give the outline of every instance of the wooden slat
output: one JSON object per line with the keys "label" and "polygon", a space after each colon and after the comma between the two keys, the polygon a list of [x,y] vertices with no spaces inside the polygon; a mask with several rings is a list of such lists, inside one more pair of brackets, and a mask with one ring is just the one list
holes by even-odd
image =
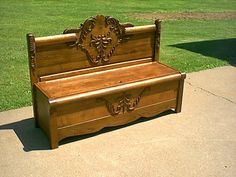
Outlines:
{"label": "wooden slat", "polygon": [[[92,67],[88,60],[88,59],[84,51],[79,48],[75,47],[71,47],[64,43],[65,44],[37,47],[36,49],[37,53],[36,54],[36,58],[37,72],[39,76],[43,76],[52,74],[59,73]],[[127,40],[127,42],[124,42],[117,46],[115,51],[109,62],[104,64],[110,64],[114,63],[127,61],[134,60],[151,57],[153,52],[154,33],[147,33],[145,34],[138,34],[134,36],[130,36],[130,39]]]}
{"label": "wooden slat", "polygon": [[58,44],[67,42],[71,42],[76,40],[76,33],[71,33],[69,34],[63,34],[50,36],[40,37],[35,38],[36,46],[36,47],[48,45]]}
{"label": "wooden slat", "polygon": [[[64,34],[49,36],[43,37],[39,37],[35,38],[36,46],[36,47],[48,45],[59,44],[67,42],[71,42],[76,41],[77,37],[76,33],[70,33],[68,34]],[[155,32],[156,29],[155,25],[145,25],[145,26],[127,27],[125,30],[125,34],[128,35],[132,35],[140,33],[144,33]]]}
{"label": "wooden slat", "polygon": [[87,73],[103,71],[105,70],[118,68],[123,67],[134,65],[142,64],[147,63],[152,61],[152,58],[146,58],[142,59],[131,61],[124,62],[120,63],[116,63],[108,65],[103,65],[95,67],[82,69],[66,72],[54,74],[44,76],[40,77],[40,81],[48,81],[62,78],[76,76],[76,75],[87,74]]}
{"label": "wooden slat", "polygon": [[131,35],[140,33],[144,33],[155,32],[156,28],[156,26],[154,25],[147,25],[143,26],[129,27],[126,28],[125,33],[127,35]]}

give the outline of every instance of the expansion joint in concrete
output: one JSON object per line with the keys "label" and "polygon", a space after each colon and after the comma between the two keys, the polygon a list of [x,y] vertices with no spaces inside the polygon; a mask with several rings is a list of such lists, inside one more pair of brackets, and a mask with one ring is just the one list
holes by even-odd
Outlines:
{"label": "expansion joint in concrete", "polygon": [[236,102],[233,101],[227,98],[216,94],[210,91],[198,86],[196,86],[191,83],[187,81],[186,82],[187,84],[195,88],[200,89],[200,90],[212,95],[225,100],[230,102],[234,104],[236,104]]}

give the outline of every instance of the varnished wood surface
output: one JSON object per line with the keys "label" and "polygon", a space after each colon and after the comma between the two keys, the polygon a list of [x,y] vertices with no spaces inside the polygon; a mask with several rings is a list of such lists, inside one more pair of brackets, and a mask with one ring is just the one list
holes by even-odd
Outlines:
{"label": "varnished wood surface", "polygon": [[[107,95],[102,96],[98,98],[92,98],[81,101],[73,102],[66,104],[62,104],[55,107],[57,118],[58,127],[63,127],[69,124],[76,124],[81,123],[92,120],[102,117],[110,116],[112,114],[108,110],[106,106],[106,102],[104,99],[108,100],[112,104],[116,107],[122,97],[123,92],[119,92],[115,94],[111,94],[107,91]],[[178,81],[173,81],[164,83],[142,88],[137,88],[130,90],[125,91],[125,94],[129,95],[132,103],[140,94],[144,90],[139,102],[135,107],[135,110],[145,106],[164,102],[170,100],[176,100],[177,97]],[[127,110],[124,112],[127,113]],[[68,120],[68,116],[70,117]]]}
{"label": "varnished wood surface", "polygon": [[[59,44],[67,42],[72,42],[76,40],[77,38],[77,37],[76,33],[70,33],[68,34],[62,34],[50,36],[37,37],[35,40],[36,42],[36,47],[42,46],[46,46],[50,45]],[[156,28],[155,25],[136,26],[127,25],[126,29],[125,30],[125,34],[128,35],[133,35],[141,33],[144,33],[155,32]]]}
{"label": "varnished wood surface", "polygon": [[53,99],[49,99],[51,106],[57,106],[63,104],[67,104],[71,102],[80,101],[92,98],[93,97],[100,97],[106,95],[107,93],[114,94],[118,92],[124,92],[127,90],[133,89],[137,88],[136,89],[143,87],[148,87],[152,85],[157,84],[163,83],[180,79],[180,74],[173,74],[175,75],[170,75],[168,76],[156,78],[145,80],[139,82],[135,82],[121,85],[113,87],[104,88],[104,89],[95,90],[90,92],[86,92],[78,94],[72,95],[67,96]]}
{"label": "varnished wood surface", "polygon": [[150,63],[137,65],[130,67],[125,67],[117,69],[110,70],[87,74],[71,77],[49,81],[40,82],[36,85],[39,87],[47,94],[49,98],[56,98],[83,93],[95,90],[104,89],[102,88],[112,87],[129,83],[136,82],[149,79],[161,77],[178,73],[177,71],[163,65],[159,63],[153,62],[154,63]]}
{"label": "varnished wood surface", "polygon": [[178,113],[181,112],[182,106],[183,93],[184,85],[184,79],[186,78],[186,74],[185,73],[181,73],[181,78],[179,82],[178,91],[177,102],[175,111]]}
{"label": "varnished wood surface", "polygon": [[[44,76],[57,73],[62,73],[67,71],[71,71],[81,69],[94,67],[89,61],[86,55],[86,53],[79,48],[70,46],[66,43],[62,43],[58,45],[53,45],[38,47],[36,47],[36,52],[37,50],[36,56],[37,74],[40,76]],[[124,42],[117,46],[112,56],[108,62],[102,63],[97,64],[99,65],[105,65],[122,62],[141,59],[144,58],[151,58],[153,53],[154,33],[145,33],[143,34],[139,34],[132,36],[130,36],[128,40]]]}
{"label": "varnished wood surface", "polygon": [[156,115],[167,110],[174,108],[176,104],[176,100],[170,100],[157,104],[149,105],[145,107],[140,108],[133,112],[128,113],[124,115],[120,115],[116,117],[111,116],[101,117],[96,119],[81,123],[69,126],[62,127],[58,129],[58,137],[60,141],[66,137],[91,133],[96,132],[100,130],[105,127],[111,127],[115,126],[122,125],[132,122],[142,117],[148,118]]}
{"label": "varnished wood surface", "polygon": [[132,24],[120,24],[118,20],[108,16],[99,15],[87,19],[79,29],[68,29],[64,31],[64,34],[44,37],[35,37],[31,34],[27,34],[29,62],[32,90],[34,110],[34,114],[36,119],[36,125],[43,129],[49,139],[51,148],[57,148],[59,141],[67,137],[85,134],[95,132],[105,127],[121,125],[134,121],[141,117],[150,117],[170,109],[175,109],[176,112],[181,112],[181,107],[185,75],[174,69],[164,64],[159,63],[160,51],[160,36],[161,24],[159,20],[155,20],[155,25],[150,25],[134,27]]}
{"label": "varnished wood surface", "polygon": [[106,65],[97,66],[95,67],[82,69],[71,71],[59,73],[43,76],[40,77],[40,81],[47,81],[64,78],[81,75],[82,74],[84,74],[96,72],[103,71],[105,70],[118,68],[130,66],[142,64],[150,62],[152,62],[152,58],[143,58],[145,59],[140,59],[132,61],[123,62]]}
{"label": "varnished wood surface", "polygon": [[35,97],[37,104],[38,105],[34,108],[37,110],[37,117],[39,118],[38,123],[39,125],[47,135],[48,136],[50,137],[50,128],[53,128],[49,126],[50,124],[50,114],[49,110],[50,108],[49,104],[48,99],[41,91],[37,89],[35,95]]}

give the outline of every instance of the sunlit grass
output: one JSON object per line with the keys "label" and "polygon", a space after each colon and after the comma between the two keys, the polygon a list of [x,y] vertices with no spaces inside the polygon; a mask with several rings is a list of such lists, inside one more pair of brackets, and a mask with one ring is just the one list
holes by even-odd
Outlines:
{"label": "sunlit grass", "polygon": [[[103,0],[56,1],[33,0],[29,1],[10,0],[8,1],[0,0],[0,111],[31,105],[31,97],[28,70],[28,64],[25,34],[31,32],[37,36],[42,36],[46,35],[59,34],[66,28],[71,27],[77,27],[86,19],[97,14],[101,14],[113,16],[123,22],[129,21],[136,25],[149,24],[154,22],[151,21],[131,18],[128,14],[142,12],[213,12],[236,11],[236,1],[232,0],[219,1],[211,0],[201,2],[192,0],[187,1],[145,0],[133,0],[125,1],[117,0],[113,1]],[[162,25],[161,48],[161,60],[166,63],[179,69],[185,72],[195,71],[220,66],[227,65],[229,61],[209,56],[205,56],[200,53],[192,52],[172,45],[197,41],[201,41],[221,39],[236,38],[236,20],[230,20],[212,21],[196,20],[192,21],[188,20],[182,21],[164,21]]]}

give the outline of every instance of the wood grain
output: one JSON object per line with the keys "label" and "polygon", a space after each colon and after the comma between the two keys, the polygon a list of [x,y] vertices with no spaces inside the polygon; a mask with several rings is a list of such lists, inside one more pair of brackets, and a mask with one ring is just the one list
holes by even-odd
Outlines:
{"label": "wood grain", "polygon": [[[69,71],[87,68],[92,67],[87,58],[86,53],[79,48],[69,46],[65,43],[59,45],[55,45],[40,47],[35,48],[37,52],[36,57],[36,62],[38,70],[38,75],[41,76]],[[128,41],[121,44],[117,46],[116,50],[113,55],[110,59],[111,60],[105,64],[110,64],[115,63],[141,59],[144,58],[148,58],[152,57],[152,47],[154,39],[153,38],[153,33],[147,33],[138,35],[131,36]],[[103,64],[98,64],[101,65]]]}
{"label": "wood grain", "polygon": [[[69,104],[64,104],[56,107],[57,116],[58,118],[58,127],[62,127],[68,125],[68,120],[71,124],[75,124],[91,120],[96,119],[96,117],[104,117],[110,115],[110,112],[107,110],[106,103],[103,99],[95,98],[90,99],[78,102],[72,102]],[[143,94],[136,108],[143,107],[168,100],[176,99],[177,96],[178,82],[174,81],[175,82],[171,82],[164,84],[160,84],[147,88]],[[117,93],[115,94],[109,94],[105,96],[99,98],[104,98],[116,106],[117,106],[119,99],[123,93]],[[136,89],[127,91],[126,94],[130,94],[132,102],[136,97],[137,98],[140,93],[144,88]],[[69,115],[70,119],[67,119]]]}
{"label": "wood grain", "polygon": [[117,86],[149,79],[162,77],[175,74],[178,74],[178,72],[159,63],[154,62],[154,63],[150,62],[148,63],[120,68],[112,69],[98,72],[71,77],[65,78],[49,81],[41,82],[36,85],[46,92],[49,98],[56,98],[88,92],[95,90],[103,89],[104,88]]}
{"label": "wood grain", "polygon": [[139,26],[135,28],[131,23],[120,24],[118,20],[108,16],[99,15],[87,19],[80,28],[68,29],[64,30],[64,34],[41,37],[35,37],[31,34],[27,34],[30,77],[32,89],[32,96],[36,126],[40,126],[49,139],[51,149],[57,148],[59,141],[67,137],[91,133],[101,130],[102,128],[126,124],[134,121],[142,117],[149,118],[169,109],[173,109],[177,112],[181,112],[184,79],[186,75],[167,65],[160,63],[160,21],[156,20],[154,25]]}
{"label": "wood grain", "polygon": [[175,100],[171,100],[169,101],[163,102],[159,104],[150,105],[136,110],[135,112],[131,112],[124,115],[120,115],[120,116],[113,118],[115,117],[110,116],[98,118],[94,120],[89,121],[79,124],[63,127],[58,129],[58,134],[59,140],[61,140],[67,137],[78,135],[80,135],[97,132],[98,131],[105,127],[111,127],[115,126],[122,125],[132,122],[140,118],[141,117],[149,118],[161,113],[167,110],[172,109],[175,107],[176,102]]}

